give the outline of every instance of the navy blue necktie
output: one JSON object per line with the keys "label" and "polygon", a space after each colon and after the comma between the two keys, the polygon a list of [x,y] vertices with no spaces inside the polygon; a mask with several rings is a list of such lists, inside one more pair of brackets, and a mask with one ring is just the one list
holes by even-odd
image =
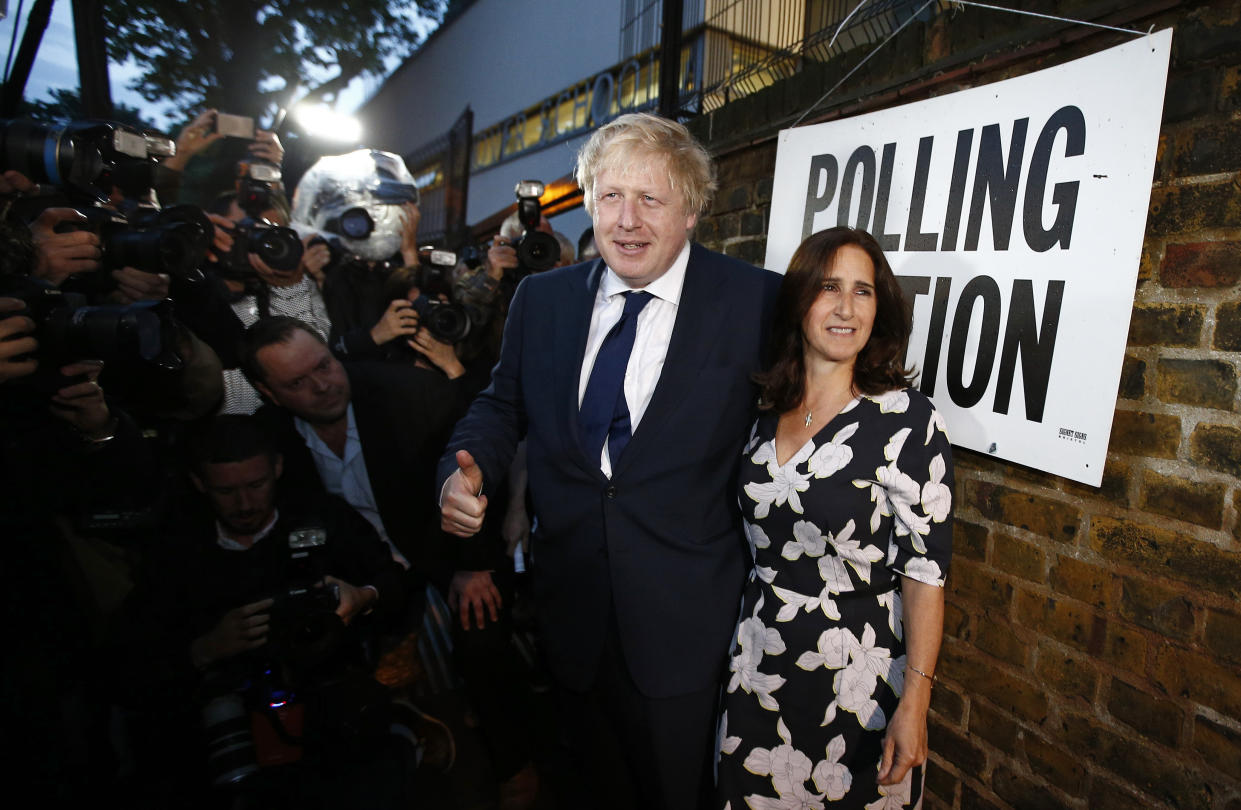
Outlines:
{"label": "navy blue necktie", "polygon": [[600,346],[580,407],[579,420],[583,444],[589,458],[600,461],[604,439],[608,440],[609,456],[614,469],[631,436],[630,416],[624,393],[625,373],[635,340],[638,314],[652,297],[650,293],[629,291],[622,294],[626,297],[622,318],[609,332]]}

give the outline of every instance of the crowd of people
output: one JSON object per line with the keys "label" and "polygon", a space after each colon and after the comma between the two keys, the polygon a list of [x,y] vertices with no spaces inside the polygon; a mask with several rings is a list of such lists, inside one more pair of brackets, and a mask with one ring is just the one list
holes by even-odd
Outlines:
{"label": "crowd of people", "polygon": [[[509,217],[473,267],[419,243],[419,191],[399,156],[370,148],[319,160],[286,197],[279,138],[259,130],[207,211],[176,204],[186,168],[222,138],[210,109],[183,128],[170,155],[136,157],[138,169],[71,177],[55,190],[24,165],[2,167],[4,257],[0,269],[0,410],[6,498],[0,517],[13,639],[4,661],[0,736],[9,768],[57,802],[109,796],[143,807],[434,807],[425,784],[442,724],[421,706],[416,643],[440,599],[450,607],[453,672],[476,720],[500,808],[916,807],[951,545],[952,461],[943,422],[902,365],[910,317],[884,253],[867,233],[839,227],[810,236],[781,277],[690,242],[716,187],[711,159],[682,125],[647,114],[624,115],[597,130],[580,152],[576,172],[593,225],[575,246],[547,221]],[[523,692],[533,666],[551,682],[557,758],[544,762],[533,748]],[[513,244],[536,230],[554,237],[561,259],[532,268]],[[514,607],[531,604],[534,657],[522,656]]]}

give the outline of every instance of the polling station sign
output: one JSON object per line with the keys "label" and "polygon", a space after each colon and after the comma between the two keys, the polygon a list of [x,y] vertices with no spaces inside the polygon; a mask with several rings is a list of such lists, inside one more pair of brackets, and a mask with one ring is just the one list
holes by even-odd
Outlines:
{"label": "polling station sign", "polygon": [[782,273],[799,243],[810,233],[840,224],[867,229],[878,239],[913,306],[914,329],[906,361],[920,371],[919,385],[944,415],[954,444],[1097,486],[1102,478],[1143,241],[1169,61],[1170,29],[1044,71],[867,115],[783,131],[779,138],[765,266]]}

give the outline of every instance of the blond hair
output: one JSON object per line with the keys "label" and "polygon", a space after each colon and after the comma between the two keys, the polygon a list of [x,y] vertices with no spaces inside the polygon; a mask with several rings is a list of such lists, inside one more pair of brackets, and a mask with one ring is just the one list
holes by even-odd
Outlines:
{"label": "blond hair", "polygon": [[639,163],[638,159],[653,157],[663,159],[670,186],[682,195],[687,213],[701,214],[705,212],[717,187],[714,166],[707,152],[682,124],[648,113],[633,113],[620,116],[596,130],[578,154],[574,175],[584,194],[584,203],[588,213],[594,217],[594,186],[599,174],[608,169],[624,170]]}

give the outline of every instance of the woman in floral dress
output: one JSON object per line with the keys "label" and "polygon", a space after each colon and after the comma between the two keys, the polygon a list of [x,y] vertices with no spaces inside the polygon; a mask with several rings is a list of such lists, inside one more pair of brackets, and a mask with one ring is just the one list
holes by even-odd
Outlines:
{"label": "woman in floral dress", "polygon": [[808,237],[792,258],[780,294],[772,337],[773,361],[760,380],[765,411],[754,426],[741,469],[740,500],[756,562],[744,600],[720,722],[717,806],[727,810],[842,807],[871,810],[920,806],[927,749],[927,712],[942,633],[944,581],[951,551],[952,461],[943,422],[928,399],[913,387],[902,364],[910,328],[900,289],[877,242],[864,231],[836,227]]}

